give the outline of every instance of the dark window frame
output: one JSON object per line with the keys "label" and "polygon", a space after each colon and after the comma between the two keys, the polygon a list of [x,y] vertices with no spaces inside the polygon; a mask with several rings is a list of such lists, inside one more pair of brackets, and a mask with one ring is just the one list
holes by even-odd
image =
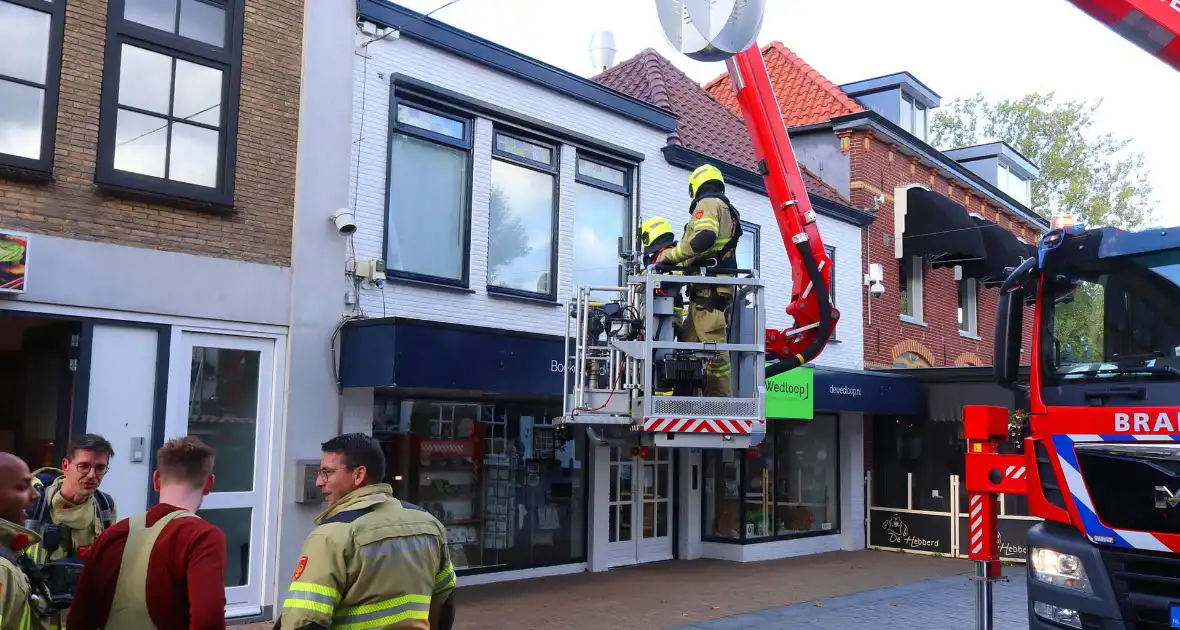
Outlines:
{"label": "dark window frame", "polygon": [[[829,530],[819,530],[750,538],[746,536],[747,512],[744,508],[739,511],[739,538],[725,538],[711,535],[712,528],[709,527],[705,502],[701,500],[700,513],[702,542],[707,542],[740,545],[749,545],[827,536],[837,536],[841,534],[843,526],[842,501],[842,474],[841,458],[843,454],[841,416],[837,413],[827,413],[817,412],[814,418],[807,422],[814,422],[820,418],[829,419],[835,423],[835,455],[832,463],[835,468],[835,493],[834,502],[836,506],[834,527]],[[737,449],[739,454],[738,494],[743,506],[749,485],[745,455],[746,449]],[[720,457],[720,450],[715,449],[704,451],[702,462],[702,473],[706,468],[704,458],[712,456]],[[768,431],[765,439],[777,441],[776,434],[771,428],[771,424],[776,421],[768,418]],[[774,474],[774,488],[779,487],[779,468],[776,464]],[[777,454],[778,445],[774,444],[774,448]]]}
{"label": "dark window frame", "polygon": [[[234,202],[245,7],[245,0],[200,1],[222,7],[225,11],[225,47],[219,47],[123,19],[126,0],[110,0],[108,7],[104,68],[101,90],[98,145],[94,181],[101,188],[108,191],[170,203],[192,209],[220,212],[233,210]],[[208,187],[115,169],[114,164],[122,52],[124,43],[173,58],[172,90],[175,84],[175,60],[182,60],[223,71],[218,150],[217,186]],[[170,123],[176,120],[170,112],[165,117]],[[171,159],[166,150],[165,161]]]}
{"label": "dark window frame", "polygon": [[739,241],[739,247],[743,239],[747,239],[751,233],[754,239],[753,254],[753,262],[755,270],[761,272],[760,257],[760,246],[761,226],[745,220],[740,221],[743,233]]}
{"label": "dark window frame", "polygon": [[[491,284],[490,278],[485,278],[488,294],[539,300],[553,303],[557,301],[560,243],[561,172],[561,143],[546,139],[515,126],[497,123],[492,126],[491,159],[503,162],[549,175],[553,177],[553,198],[551,211],[549,287],[549,292],[529,291]],[[496,149],[496,138],[501,135],[542,146],[553,151],[553,164],[545,164]],[[490,258],[491,245],[489,233],[488,252]]]}
{"label": "dark window frame", "polygon": [[[575,156],[574,179],[576,184],[581,184],[606,191],[621,196],[626,199],[628,214],[625,224],[624,244],[630,244],[634,242],[636,231],[633,219],[635,212],[635,205],[637,197],[634,193],[634,184],[637,167],[605,157],[600,154],[584,150],[579,148],[575,148]],[[623,171],[624,175],[624,186],[620,187],[608,182],[586,175],[582,175],[579,167],[582,160],[613,169]],[[617,276],[617,282],[621,285],[625,283],[625,269],[620,265]]]}
{"label": "dark window frame", "polygon": [[[470,289],[470,265],[472,238],[472,210],[474,171],[474,138],[475,116],[437,103],[431,100],[420,99],[395,89],[390,100],[386,155],[384,209],[382,242],[383,246],[382,257],[388,259],[389,245],[389,209],[392,202],[389,187],[392,176],[394,138],[398,133],[464,151],[466,155],[467,179],[463,204],[464,215],[461,275],[458,279],[393,269],[386,265],[386,277],[390,279],[433,284],[464,289]],[[464,139],[462,140],[399,122],[397,118],[397,108],[399,104],[464,123]]]}
{"label": "dark window frame", "polygon": [[16,6],[50,14],[50,25],[44,86],[13,77],[3,76],[4,80],[45,90],[42,108],[42,120],[40,158],[34,159],[0,152],[0,176],[49,182],[53,178],[59,97],[65,14],[67,0],[54,0],[50,3],[40,0],[2,0]]}

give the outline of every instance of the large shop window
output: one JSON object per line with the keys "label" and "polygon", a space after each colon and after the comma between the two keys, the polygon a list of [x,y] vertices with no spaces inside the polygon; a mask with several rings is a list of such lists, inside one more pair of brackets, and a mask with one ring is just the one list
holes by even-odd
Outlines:
{"label": "large shop window", "polygon": [[623,282],[619,251],[621,238],[625,249],[630,249],[628,227],[631,222],[630,172],[579,156],[577,160],[573,247],[573,279],[575,287],[598,286],[616,286]]}
{"label": "large shop window", "polygon": [[241,58],[241,0],[111,0],[108,27],[113,33],[106,48],[96,181],[106,186],[222,207],[232,207]]}
{"label": "large shop window", "polygon": [[0,0],[0,166],[49,174],[52,170],[61,48],[65,0]]}
{"label": "large shop window", "polygon": [[[392,276],[441,282],[466,287],[469,249],[472,119],[416,103],[394,100],[394,129],[390,143],[386,233],[386,252],[387,268]],[[424,209],[429,209],[429,220],[423,220]]]}
{"label": "large shop window", "polygon": [[557,178],[559,159],[557,147],[497,131],[494,136],[491,176],[488,259],[488,288],[493,291],[556,299],[556,280],[553,273],[556,267],[555,228],[557,218]]}
{"label": "large shop window", "polygon": [[838,418],[833,415],[817,415],[813,421],[776,419],[769,421],[768,433],[763,443],[749,449],[714,449],[705,452],[705,496],[703,504],[703,538],[727,542],[756,542],[805,536],[839,533],[838,446]]}
{"label": "large shop window", "polygon": [[382,442],[388,462],[388,482],[394,487],[395,495],[425,508],[445,524],[453,561],[457,569],[507,570],[584,561],[586,546],[586,440],[583,432],[568,433],[546,421],[561,413],[556,403],[478,403],[419,400],[378,399],[374,421],[374,435]]}

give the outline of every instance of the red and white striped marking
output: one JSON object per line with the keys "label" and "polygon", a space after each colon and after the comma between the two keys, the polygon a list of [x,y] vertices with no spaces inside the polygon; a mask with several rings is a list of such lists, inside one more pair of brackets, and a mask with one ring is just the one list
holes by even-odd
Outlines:
{"label": "red and white striped marking", "polygon": [[981,552],[983,548],[983,516],[982,512],[983,506],[983,496],[978,494],[972,494],[969,500],[969,518],[970,554],[977,554]]}
{"label": "red and white striped marking", "polygon": [[644,417],[643,431],[654,432],[710,433],[727,434],[748,434],[754,431],[752,427],[765,425],[765,421],[753,420],[683,418]]}
{"label": "red and white striped marking", "polygon": [[1016,480],[1023,479],[1026,473],[1026,466],[1008,466],[1005,472],[1005,477],[1011,479]]}

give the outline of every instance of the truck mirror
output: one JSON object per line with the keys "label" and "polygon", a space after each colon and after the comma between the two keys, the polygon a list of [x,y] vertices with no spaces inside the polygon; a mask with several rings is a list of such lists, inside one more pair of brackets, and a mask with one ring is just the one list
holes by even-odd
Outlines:
{"label": "truck mirror", "polygon": [[1024,288],[1016,288],[1000,295],[994,344],[993,360],[996,380],[1002,386],[1013,387],[1017,380],[1020,363],[1020,353],[1022,342],[1022,336],[1024,301]]}

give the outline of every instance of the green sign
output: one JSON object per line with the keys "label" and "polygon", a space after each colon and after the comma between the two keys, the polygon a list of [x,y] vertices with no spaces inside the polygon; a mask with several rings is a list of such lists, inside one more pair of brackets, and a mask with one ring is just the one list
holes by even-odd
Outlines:
{"label": "green sign", "polygon": [[805,419],[810,420],[814,418],[814,368],[806,366],[801,366],[765,380],[766,392],[765,396],[766,418],[771,419],[779,418],[790,419]]}

